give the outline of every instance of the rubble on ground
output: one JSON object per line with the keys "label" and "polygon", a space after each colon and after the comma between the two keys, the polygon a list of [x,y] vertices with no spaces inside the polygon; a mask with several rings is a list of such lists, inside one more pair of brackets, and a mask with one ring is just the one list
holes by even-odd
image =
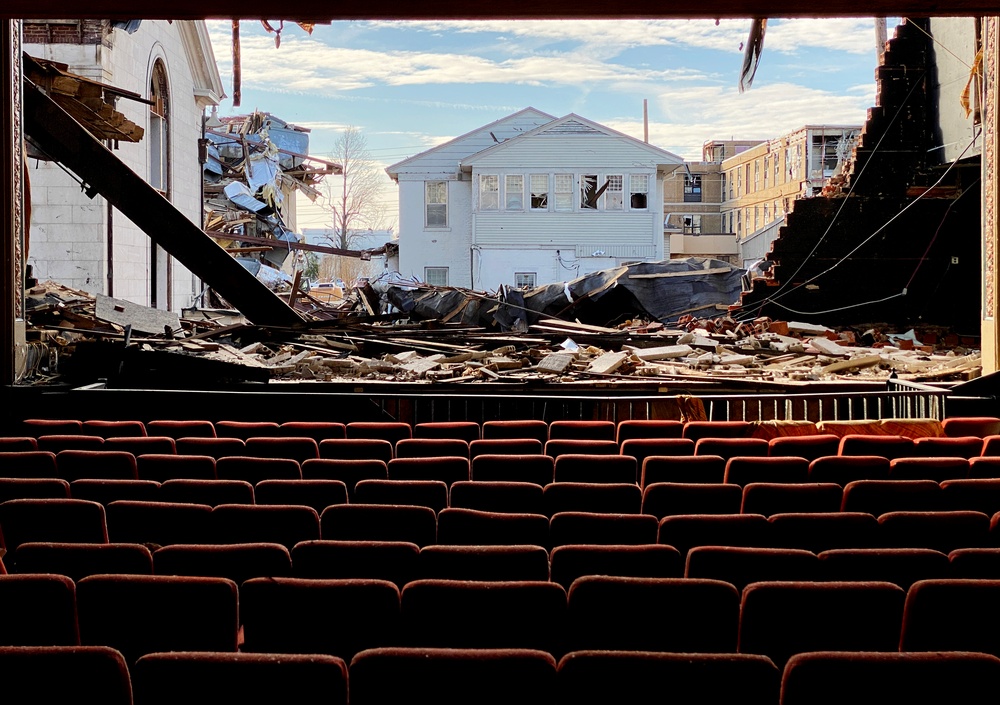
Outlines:
{"label": "rubble on ground", "polygon": [[[234,311],[185,310],[183,317],[45,282],[26,292],[31,354],[22,381],[34,383],[85,382],[131,372],[133,380],[148,373],[150,386],[165,382],[157,374],[204,375],[206,379],[241,381],[372,381],[465,384],[485,382],[531,385],[647,382],[680,384],[697,381],[741,380],[797,386],[814,382],[907,380],[916,382],[965,380],[980,376],[981,360],[975,342],[938,328],[894,333],[877,326],[837,331],[818,325],[760,318],[743,322],[726,315],[706,319],[682,314],[673,325],[635,317],[612,327],[540,315],[521,332],[456,320],[412,320],[403,312],[381,313],[380,298],[369,284],[344,299],[368,315],[318,320],[301,329],[250,326]],[[412,288],[420,295],[465,300],[470,292],[426,285]],[[504,305],[494,297],[490,310]]]}

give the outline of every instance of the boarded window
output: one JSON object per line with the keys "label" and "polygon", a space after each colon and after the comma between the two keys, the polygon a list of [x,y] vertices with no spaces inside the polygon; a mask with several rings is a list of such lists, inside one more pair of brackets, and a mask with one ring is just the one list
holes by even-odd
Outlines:
{"label": "boarded window", "polygon": [[446,181],[427,181],[425,185],[425,219],[426,227],[431,228],[447,227],[448,223],[447,210],[447,198],[448,190]]}
{"label": "boarded window", "polygon": [[524,180],[523,175],[517,174],[510,174],[505,176],[505,208],[508,210],[523,210],[524,198]]}
{"label": "boarded window", "polygon": [[624,180],[623,175],[610,175],[606,177],[608,184],[605,195],[605,206],[606,210],[623,210],[623,192]]}
{"label": "boarded window", "polygon": [[559,211],[573,210],[573,176],[570,174],[555,174],[555,209]]}
{"label": "boarded window", "polygon": [[515,272],[514,277],[514,286],[517,288],[533,288],[536,286],[537,276],[536,272]]}
{"label": "boarded window", "polygon": [[480,190],[479,209],[483,211],[499,210],[499,179],[497,175],[488,175],[484,174],[479,176],[480,184]]}
{"label": "boarded window", "polygon": [[435,286],[448,286],[449,272],[449,267],[425,267],[424,274],[424,279],[427,284]]}
{"label": "boarded window", "polygon": [[549,180],[548,174],[531,174],[529,184],[531,197],[530,206],[532,210],[548,210],[548,204]]}
{"label": "boarded window", "polygon": [[644,174],[632,174],[630,177],[630,208],[633,210],[643,210],[647,208],[648,200],[649,176]]}

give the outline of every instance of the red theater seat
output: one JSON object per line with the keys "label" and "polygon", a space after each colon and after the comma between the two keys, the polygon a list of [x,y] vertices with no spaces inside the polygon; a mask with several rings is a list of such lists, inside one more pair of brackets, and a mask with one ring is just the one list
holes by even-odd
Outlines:
{"label": "red theater seat", "polygon": [[133,705],[130,673],[124,658],[118,650],[103,646],[41,646],[37,647],[0,647],[0,669],[4,674],[3,699],[12,703],[28,703],[47,704],[79,702],[98,703],[105,705]]}
{"label": "red theater seat", "polygon": [[419,577],[417,565],[420,548],[414,543],[395,541],[341,541],[321,540],[301,542],[294,547],[291,552],[294,577],[303,578],[346,579],[362,578],[388,580],[401,587],[406,583]]}
{"label": "red theater seat", "polygon": [[605,575],[626,577],[679,578],[683,576],[683,562],[679,553],[675,548],[659,544],[629,545],[568,544],[553,548],[550,555],[551,571],[550,579],[568,589],[576,579],[588,575]]}
{"label": "red theater seat", "polygon": [[215,469],[217,461],[212,456],[204,455],[169,455],[151,454],[137,456],[137,470],[139,479],[163,482],[170,480],[181,479],[215,480],[217,478]]}

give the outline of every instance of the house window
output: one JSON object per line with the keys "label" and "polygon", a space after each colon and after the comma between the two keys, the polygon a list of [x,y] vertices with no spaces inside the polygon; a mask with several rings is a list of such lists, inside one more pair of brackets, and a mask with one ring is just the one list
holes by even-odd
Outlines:
{"label": "house window", "polygon": [[596,174],[583,174],[580,179],[581,194],[580,207],[583,209],[596,210],[600,194],[598,191],[598,178]]}
{"label": "house window", "polygon": [[742,234],[742,211],[736,211],[736,233],[738,236]]}
{"label": "house window", "polygon": [[153,67],[150,86],[150,129],[149,139],[150,151],[150,173],[149,184],[165,196],[169,191],[169,111],[170,103],[166,73],[163,63],[157,59]]}
{"label": "house window", "polygon": [[766,225],[769,221],[769,205],[766,203],[763,207],[763,225]]}
{"label": "house window", "polygon": [[794,175],[792,171],[792,166],[791,149],[787,147],[784,150],[784,156],[785,172],[787,176],[786,181],[793,179]]}
{"label": "house window", "polygon": [[479,178],[480,182],[480,194],[479,209],[482,211],[494,211],[499,209],[499,177],[496,175],[491,175],[481,174]]}
{"label": "house window", "polygon": [[567,211],[573,209],[573,175],[569,174],[555,174],[555,209],[558,211]]}
{"label": "house window", "polygon": [[532,210],[548,210],[548,204],[549,180],[548,174],[531,174],[529,178],[529,183],[531,194],[530,206]]}
{"label": "house window", "polygon": [[746,189],[745,193],[751,193],[751,175],[750,171],[751,167],[750,163],[745,164],[745,175]]}
{"label": "house window", "polygon": [[448,286],[449,267],[425,267],[424,272],[424,277],[425,283],[435,286]]}
{"label": "house window", "polygon": [[685,174],[684,189],[684,202],[702,202],[701,183],[702,178],[700,174]]}
{"label": "house window", "polygon": [[721,176],[721,200],[726,200],[727,182],[727,175],[725,172],[721,172],[720,176]]}
{"label": "house window", "polygon": [[780,154],[776,153],[773,158],[773,185],[777,186],[780,182],[780,162],[779,158]]}
{"label": "house window", "polygon": [[754,216],[753,217],[753,221],[754,233],[760,228],[759,213],[759,207],[754,205],[753,212]]}
{"label": "house window", "polygon": [[508,210],[523,210],[523,200],[524,182],[523,175],[517,174],[505,175],[505,208]]}
{"label": "house window", "polygon": [[766,190],[768,182],[769,162],[768,157],[764,157],[763,162],[763,186]]}
{"label": "house window", "polygon": [[632,174],[630,177],[630,208],[633,210],[646,210],[648,201],[649,176],[644,174]]}
{"label": "house window", "polygon": [[607,175],[607,185],[605,197],[605,209],[618,211],[623,210],[623,190],[624,180],[623,175]]}
{"label": "house window", "polygon": [[427,228],[443,228],[448,226],[447,200],[448,190],[447,181],[427,181],[425,185],[425,222]]}
{"label": "house window", "polygon": [[683,216],[683,230],[684,234],[699,235],[701,234],[701,215],[695,214]]}
{"label": "house window", "polygon": [[[736,185],[736,196],[741,195],[742,189],[742,172],[738,167],[735,171]],[[731,191],[730,195],[731,199],[733,197],[733,193]]]}
{"label": "house window", "polygon": [[761,171],[760,167],[761,165],[759,160],[754,160],[754,191],[759,191],[761,184],[760,185],[761,178]]}
{"label": "house window", "polygon": [[536,286],[537,276],[537,272],[514,272],[514,286],[517,288],[533,288]]}

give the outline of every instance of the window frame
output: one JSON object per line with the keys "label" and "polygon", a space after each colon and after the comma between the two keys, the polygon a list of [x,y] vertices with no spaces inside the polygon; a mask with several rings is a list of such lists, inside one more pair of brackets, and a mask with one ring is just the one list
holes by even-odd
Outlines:
{"label": "window frame", "polygon": [[[535,288],[537,285],[537,272],[514,272],[514,287],[519,289],[522,288]],[[520,284],[518,282],[518,277],[530,277],[530,283]]]}
{"label": "window frame", "polygon": [[[424,182],[424,225],[425,229],[443,229],[449,227],[448,197],[449,193],[448,181],[444,180],[428,180]],[[443,220],[443,224],[432,224],[430,216],[431,210],[431,206],[441,206],[444,215]],[[440,185],[443,199],[437,202],[431,201],[431,187],[435,185]]]}
{"label": "window frame", "polygon": [[[449,286],[450,276],[449,267],[443,266],[424,266],[424,282],[429,285],[434,286],[441,286],[445,287]],[[444,273],[444,283],[430,281],[432,272],[436,274]]]}
{"label": "window frame", "polygon": [[[495,173],[480,173],[478,179],[478,210],[482,212],[498,212],[500,209],[500,181],[499,174]],[[488,203],[483,195],[488,194],[495,199],[495,203]],[[494,188],[487,190],[488,184],[492,184]]]}
{"label": "window frame", "polygon": [[[649,194],[650,178],[649,174],[629,174],[629,211],[649,211]],[[637,206],[635,201],[636,197],[641,195],[645,199],[643,206]],[[636,189],[637,181],[643,185],[641,190]]]}
{"label": "window frame", "polygon": [[[552,189],[550,174],[546,173],[532,173],[528,175],[529,209],[536,212],[545,212],[549,210],[551,187]],[[544,178],[544,191],[538,192],[534,185],[534,181],[540,181]],[[536,207],[536,193],[541,193],[542,205]]]}
{"label": "window frame", "polygon": [[[553,181],[553,206],[555,211],[560,212],[572,212],[574,208],[576,192],[575,179],[573,174],[569,173],[555,173]],[[561,190],[560,186],[566,186],[567,188]],[[565,201],[560,203],[561,198]]]}
{"label": "window frame", "polygon": [[[608,184],[604,194],[604,206],[607,211],[619,212],[624,210],[624,185],[625,181],[624,174],[605,174],[605,182]],[[613,181],[617,178],[617,184]],[[613,187],[617,185],[617,190]]]}
{"label": "window frame", "polygon": [[684,176],[684,202],[702,202],[702,175],[685,173]]}
{"label": "window frame", "polygon": [[[504,191],[503,196],[504,210],[516,212],[522,212],[525,210],[524,203],[524,175],[519,173],[504,174]],[[520,187],[511,188],[512,180],[515,181],[520,180]],[[512,193],[516,194],[517,198],[516,204],[512,204],[511,199]]]}

